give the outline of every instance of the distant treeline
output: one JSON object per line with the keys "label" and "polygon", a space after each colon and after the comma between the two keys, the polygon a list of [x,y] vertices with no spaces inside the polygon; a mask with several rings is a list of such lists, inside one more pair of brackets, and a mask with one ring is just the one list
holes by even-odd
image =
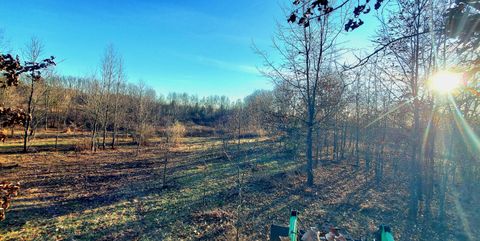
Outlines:
{"label": "distant treeline", "polygon": [[[146,86],[142,83],[133,84],[124,82],[117,84],[112,88],[107,88],[98,80],[93,78],[73,77],[67,77],[50,75],[40,82],[36,83],[33,103],[35,111],[32,116],[32,124],[33,130],[40,128],[65,128],[72,127],[91,130],[96,121],[107,118],[107,129],[112,130],[114,123],[120,129],[133,129],[137,122],[146,121],[154,125],[165,125],[170,122],[177,121],[199,125],[212,126],[219,123],[235,105],[227,96],[211,96],[202,98],[184,93],[171,93],[166,96],[157,94],[152,88]],[[30,88],[28,80],[22,80],[17,88],[0,90],[0,100],[4,105],[21,107],[25,108],[28,99],[22,97],[27,96]],[[12,96],[18,96],[18,98],[9,98]],[[103,117],[100,112],[104,112]]]}

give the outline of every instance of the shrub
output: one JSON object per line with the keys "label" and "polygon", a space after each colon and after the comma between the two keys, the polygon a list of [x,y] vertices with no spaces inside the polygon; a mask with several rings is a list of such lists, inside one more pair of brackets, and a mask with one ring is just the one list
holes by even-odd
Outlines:
{"label": "shrub", "polygon": [[156,131],[154,127],[151,125],[146,125],[135,131],[135,132],[132,136],[132,138],[134,142],[143,146],[147,146],[151,141],[155,135]]}
{"label": "shrub", "polygon": [[186,127],[181,123],[177,121],[167,127],[166,133],[168,140],[168,142],[173,144],[176,145],[179,143],[180,139],[181,138],[185,136],[186,132]]}

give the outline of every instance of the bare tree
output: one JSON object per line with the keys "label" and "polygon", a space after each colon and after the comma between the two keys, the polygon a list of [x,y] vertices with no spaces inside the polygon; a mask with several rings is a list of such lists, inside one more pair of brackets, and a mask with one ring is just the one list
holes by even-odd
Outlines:
{"label": "bare tree", "polygon": [[[116,77],[118,65],[117,54],[112,44],[111,44],[106,47],[101,63],[102,90],[102,119],[103,134],[102,137],[102,148],[105,149],[106,147],[107,129],[110,122],[110,111],[112,99],[112,85],[114,85],[114,81],[118,80],[118,77]],[[118,99],[114,104],[114,105],[118,103]],[[117,109],[118,107],[113,106]]]}
{"label": "bare tree", "polygon": [[[36,37],[32,37],[26,45],[24,51],[23,49],[23,54],[25,58],[29,62],[33,63],[37,63],[40,59],[41,55],[42,55],[44,50],[44,46],[42,42]],[[36,80],[33,76],[29,76],[30,84],[29,93],[27,99],[27,115],[34,117],[35,105],[36,100],[34,100],[35,96],[33,95],[35,94]],[[27,153],[27,147],[29,139],[29,132],[32,128],[32,120],[28,119],[24,124],[23,147],[23,151]]]}
{"label": "bare tree", "polygon": [[[264,58],[266,70],[262,72],[273,81],[278,86],[288,86],[288,89],[298,96],[299,108],[300,116],[302,124],[306,133],[305,138],[305,154],[307,161],[306,169],[307,175],[307,185],[312,186],[314,182],[313,177],[313,136],[314,128],[318,123],[317,118],[320,102],[328,88],[328,79],[334,79],[327,77],[332,73],[332,69],[327,59],[332,56],[331,53],[335,48],[337,38],[341,30],[337,25],[333,24],[335,17],[327,14],[319,17],[316,21],[311,22],[308,26],[299,26],[295,24],[291,24],[285,27],[280,27],[274,42],[275,48],[282,58],[283,62],[281,65],[276,65],[264,52],[256,51]],[[307,11],[305,6],[299,11]],[[336,21],[343,21],[340,17]]]}
{"label": "bare tree", "polygon": [[97,137],[99,124],[100,120],[101,110],[102,97],[103,93],[101,89],[101,84],[99,80],[94,76],[93,76],[88,79],[88,81],[85,87],[85,92],[87,93],[85,103],[86,101],[86,109],[88,113],[90,120],[90,129],[91,133],[90,140],[90,148],[92,152],[96,152],[97,148]]}
{"label": "bare tree", "polygon": [[125,79],[126,79],[124,71],[123,62],[122,58],[119,56],[117,56],[117,69],[116,78],[114,86],[113,114],[112,125],[113,123],[112,140],[111,146],[113,150],[114,149],[117,141],[117,136],[119,117],[119,111],[121,103],[120,100],[121,96],[119,95],[123,94],[125,86]]}

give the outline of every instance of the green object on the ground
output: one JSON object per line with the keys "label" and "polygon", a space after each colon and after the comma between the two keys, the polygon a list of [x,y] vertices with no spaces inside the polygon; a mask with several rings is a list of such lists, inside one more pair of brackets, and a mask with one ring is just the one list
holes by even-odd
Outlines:
{"label": "green object on the ground", "polygon": [[298,233],[297,230],[297,222],[298,218],[297,216],[297,212],[296,210],[292,210],[290,218],[289,231],[289,236],[291,241],[295,241],[299,240],[297,238]]}
{"label": "green object on the ground", "polygon": [[382,225],[381,241],[394,241],[394,238],[391,232],[389,232],[385,231],[385,227],[383,226]]}

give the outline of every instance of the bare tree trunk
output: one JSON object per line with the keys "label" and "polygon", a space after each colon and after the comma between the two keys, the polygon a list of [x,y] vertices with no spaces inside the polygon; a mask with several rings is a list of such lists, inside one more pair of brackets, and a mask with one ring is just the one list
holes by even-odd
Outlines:
{"label": "bare tree trunk", "polygon": [[106,138],[107,134],[108,118],[108,114],[109,112],[108,107],[107,105],[107,109],[106,109],[104,118],[105,118],[103,123],[103,127],[102,144],[102,149],[105,150],[106,148]]}
{"label": "bare tree trunk", "polygon": [[353,123],[349,123],[351,124],[348,128],[347,135],[348,143],[346,147],[348,152],[351,158],[352,157],[354,156],[354,151],[352,147],[353,145],[352,143],[354,142],[353,137],[354,139],[354,127]]}
{"label": "bare tree trunk", "polygon": [[31,85],[30,92],[28,100],[27,111],[27,115],[31,116],[29,117],[31,118],[27,118],[24,125],[24,134],[23,151],[26,152],[27,152],[28,136],[29,129],[31,124],[32,110],[32,105],[34,90],[34,81],[32,77],[31,81]]}
{"label": "bare tree trunk", "polygon": [[312,150],[313,144],[312,139],[314,120],[314,107],[312,103],[310,103],[308,109],[307,133],[306,142],[306,147],[307,167],[307,186],[313,186],[314,181],[313,178],[313,169]]}
{"label": "bare tree trunk", "polygon": [[[419,60],[419,39],[418,35],[415,39],[413,65],[414,63],[414,70],[412,74],[412,98],[414,98],[413,102],[414,126],[412,134],[412,150],[411,171],[410,169],[412,177],[411,182],[410,213],[409,214],[410,220],[414,221],[417,219],[418,209],[418,202],[422,196],[421,191],[421,167],[419,157],[419,151],[418,147],[420,143],[420,137],[419,139],[420,131],[420,107],[418,91]],[[417,27],[418,25],[419,18],[417,18]],[[418,34],[418,28],[417,31]]]}
{"label": "bare tree trunk", "polygon": [[116,144],[117,127],[118,103],[120,85],[120,81],[118,81],[115,94],[114,108],[113,113],[113,126],[112,139],[111,148],[114,149]]}
{"label": "bare tree trunk", "polygon": [[433,197],[434,174],[435,172],[435,155],[434,157],[435,149],[435,141],[436,129],[435,116],[432,116],[431,122],[428,135],[428,142],[426,145],[427,150],[425,150],[425,155],[426,153],[425,159],[426,163],[425,178],[425,216],[426,220],[430,220],[431,216],[431,204]]}
{"label": "bare tree trunk", "polygon": [[241,106],[238,112],[238,132],[237,136],[238,140],[237,145],[237,153],[238,158],[237,165],[237,178],[238,200],[237,212],[236,233],[236,241],[240,241],[240,236],[242,225],[242,218],[241,214],[242,206],[242,186],[241,171],[242,173],[241,166],[240,149],[241,139],[241,120],[242,110]]}
{"label": "bare tree trunk", "polygon": [[328,157],[329,155],[329,151],[328,136],[328,130],[326,127],[324,130],[324,134],[323,145],[325,149],[325,153],[324,155]]}
{"label": "bare tree trunk", "polygon": [[343,122],[342,139],[341,137],[342,142],[341,147],[340,154],[342,161],[345,157],[345,153],[347,138],[347,130],[348,126],[347,121],[344,120]]}
{"label": "bare tree trunk", "polygon": [[358,88],[359,84],[359,79],[357,79],[357,91],[355,99],[355,109],[356,115],[355,134],[355,156],[356,168],[358,169],[360,166],[359,147],[360,129],[360,123],[359,96]]}
{"label": "bare tree trunk", "polygon": [[[451,163],[453,157],[454,145],[456,135],[454,133],[453,128],[451,134],[452,138],[447,141],[448,145],[447,149],[445,153],[446,158],[444,158],[441,167],[441,179],[439,187],[438,197],[439,201],[439,207],[438,214],[440,224],[445,224],[447,220],[446,219],[446,199],[448,187],[449,177],[451,170],[449,163]],[[451,124],[454,126],[454,123]]]}
{"label": "bare tree trunk", "polygon": [[56,132],[55,139],[55,149],[57,152],[59,135],[60,132],[59,113],[57,113],[55,117]]}
{"label": "bare tree trunk", "polygon": [[333,145],[332,160],[337,161],[338,161],[338,133],[337,120],[337,116],[336,114],[334,118],[333,135]]}
{"label": "bare tree trunk", "polygon": [[97,143],[96,142],[97,122],[96,117],[93,125],[93,126],[91,138],[91,150],[92,152],[96,152],[96,147]]}
{"label": "bare tree trunk", "polygon": [[44,126],[44,130],[47,131],[48,127],[48,119],[49,115],[50,101],[49,88],[46,83],[46,88],[44,96],[45,106],[45,111],[44,122],[45,120]]}
{"label": "bare tree trunk", "polygon": [[320,125],[317,129],[316,147],[316,158],[314,163],[314,167],[318,167],[318,164],[322,157],[321,158],[322,153],[321,136],[321,130]]}

